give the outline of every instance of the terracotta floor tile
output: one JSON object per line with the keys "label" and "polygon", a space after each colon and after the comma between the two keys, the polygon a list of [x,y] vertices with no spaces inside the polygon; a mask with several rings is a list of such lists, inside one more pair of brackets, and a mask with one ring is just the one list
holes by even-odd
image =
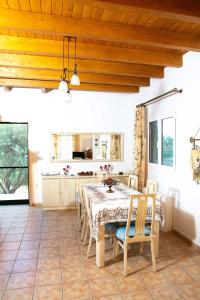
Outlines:
{"label": "terracotta floor tile", "polygon": [[39,248],[40,244],[40,240],[35,240],[37,241],[22,241],[20,247],[20,249],[25,250],[30,249],[34,249]]}
{"label": "terracotta floor tile", "polygon": [[[123,299],[121,295],[112,295],[110,296],[104,296],[97,299],[102,300],[123,300],[124,298]],[[132,297],[131,299],[133,299]]]}
{"label": "terracotta floor tile", "polygon": [[19,234],[7,234],[4,239],[5,242],[10,241],[21,241],[23,236],[23,234],[21,233],[17,233]]}
{"label": "terracotta floor tile", "polygon": [[20,242],[12,242],[4,241],[0,246],[0,251],[14,250],[18,250],[20,245]]}
{"label": "terracotta floor tile", "polygon": [[25,234],[26,234],[30,233],[28,234],[33,233],[31,234],[41,233],[42,229],[42,227],[36,226],[38,227],[33,227],[33,226],[29,228],[26,228],[25,230]]}
{"label": "terracotta floor tile", "polygon": [[140,291],[142,292],[134,293],[123,294],[123,299],[126,300],[148,300],[146,299],[150,300],[154,300],[153,299],[151,295],[148,291]]}
{"label": "terracotta floor tile", "polygon": [[72,268],[67,268],[62,270],[62,279],[63,283],[71,282],[76,281],[84,281],[88,279],[87,275],[84,268],[78,267],[74,267]]}
{"label": "terracotta floor tile", "polygon": [[193,264],[185,266],[183,268],[187,274],[191,276],[194,280],[200,281],[200,264]]}
{"label": "terracotta floor tile", "polygon": [[45,286],[35,287],[34,291],[34,295],[33,300],[62,300],[62,285],[47,285],[49,286]]}
{"label": "terracotta floor tile", "polygon": [[151,269],[149,272],[144,272],[142,273],[143,281],[145,286],[150,289],[152,288],[156,288],[158,286],[166,286],[168,284],[167,281],[167,280],[164,275],[160,272],[153,273]]}
{"label": "terracotta floor tile", "polygon": [[39,250],[37,249],[28,249],[26,250],[19,250],[17,256],[16,260],[17,258],[17,260],[30,259],[36,259],[38,258]]}
{"label": "terracotta floor tile", "polygon": [[180,285],[176,287],[179,293],[186,299],[195,300],[199,300],[200,298],[200,287],[199,282],[193,283],[188,284]]}
{"label": "terracotta floor tile", "polygon": [[75,246],[73,247],[72,245],[72,248],[70,244],[69,246],[61,247],[60,248],[60,252],[61,256],[65,257],[63,256],[77,255],[81,255],[81,251],[79,246]]}
{"label": "terracotta floor tile", "polygon": [[99,268],[95,266],[88,266],[90,267],[86,267],[86,270],[88,277],[89,280],[93,280],[101,278],[108,278],[112,277],[112,273],[111,273],[109,268],[107,267],[103,268]]}
{"label": "terracotta floor tile", "polygon": [[38,264],[37,268],[40,272],[40,270],[60,269],[61,265],[60,258],[60,256],[56,256],[58,257],[48,258],[41,258],[38,260]]}
{"label": "terracotta floor tile", "polygon": [[41,234],[39,233],[25,233],[23,237],[23,241],[30,241],[39,240],[41,236]]}
{"label": "terracotta floor tile", "polygon": [[92,294],[90,286],[88,281],[82,281],[80,282],[73,282],[67,283],[63,285],[63,300],[92,300]]}
{"label": "terracotta floor tile", "polygon": [[59,240],[56,240],[51,239],[47,240],[41,240],[40,244],[40,248],[55,248],[59,247]]}
{"label": "terracotta floor tile", "polygon": [[7,290],[4,295],[3,300],[32,300],[33,294],[33,289],[31,288],[22,288],[24,289]]}
{"label": "terracotta floor tile", "polygon": [[160,287],[155,288],[157,289],[153,289],[150,291],[153,298],[155,300],[183,300],[183,298],[180,293],[171,286],[169,285],[170,286],[160,288]]}
{"label": "terracotta floor tile", "polygon": [[122,276],[118,277],[115,278],[116,281],[118,285],[121,292],[125,294],[126,293],[135,292],[135,293],[140,291],[144,288],[144,284],[142,276],[137,274],[134,274],[127,277]]}
{"label": "terracotta floor tile", "polygon": [[9,273],[11,272],[14,262],[15,261],[3,261],[5,262],[0,262],[0,274]]}
{"label": "terracotta floor tile", "polygon": [[16,273],[21,272],[21,273],[26,272],[34,272],[36,269],[37,264],[37,260],[35,259],[31,259],[33,260],[19,260],[15,261],[14,266],[12,272],[12,273]]}
{"label": "terracotta floor tile", "polygon": [[0,300],[4,299],[3,298],[3,296],[4,292],[2,291],[0,291]]}
{"label": "terracotta floor tile", "polygon": [[52,258],[60,255],[60,248],[58,247],[56,248],[40,248],[39,253],[39,258]]}
{"label": "terracotta floor tile", "polygon": [[71,268],[76,267],[83,267],[84,265],[83,260],[81,255],[77,255],[75,256],[61,257],[61,265],[62,269],[68,268],[71,267]]}
{"label": "terracotta floor tile", "polygon": [[35,285],[38,286],[44,285],[57,284],[61,284],[61,271],[59,270],[49,270],[47,271],[37,271],[36,276],[36,280]]}
{"label": "terracotta floor tile", "polygon": [[93,293],[95,296],[96,297],[100,297],[104,296],[115,295],[120,294],[120,291],[114,279],[110,278],[100,278],[102,279],[98,279],[90,281],[90,282],[92,289]]}
{"label": "terracotta floor tile", "polygon": [[183,270],[177,266],[172,266],[174,265],[170,266],[170,267],[163,271],[163,273],[166,279],[173,284],[177,284],[176,285],[180,284],[184,284],[191,283],[192,282],[192,278]]}
{"label": "terracotta floor tile", "polygon": [[21,234],[19,233],[23,234],[25,229],[24,227],[14,227],[9,229],[8,234]]}
{"label": "terracotta floor tile", "polygon": [[35,273],[33,272],[27,272],[23,273],[16,273],[11,274],[11,275],[8,282],[7,289],[14,289],[28,287],[33,287],[35,279]]}
{"label": "terracotta floor tile", "polygon": [[56,230],[56,232],[52,231],[53,232],[45,233],[47,232],[42,232],[41,237],[42,240],[54,239],[57,240],[59,239],[59,234]]}
{"label": "terracotta floor tile", "polygon": [[9,278],[9,274],[3,274],[1,275],[0,276],[0,290],[4,290],[5,289]]}

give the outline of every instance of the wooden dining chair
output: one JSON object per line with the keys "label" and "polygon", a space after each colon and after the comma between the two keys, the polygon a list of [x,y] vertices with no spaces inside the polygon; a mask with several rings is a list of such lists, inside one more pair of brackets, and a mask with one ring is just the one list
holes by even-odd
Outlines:
{"label": "wooden dining chair", "polygon": [[146,186],[146,190],[145,193],[148,194],[156,194],[157,192],[157,182],[152,180],[149,180],[148,178]]}
{"label": "wooden dining chair", "polygon": [[105,179],[107,179],[108,175],[106,172],[93,172],[93,182],[100,183]]}
{"label": "wooden dining chair", "polygon": [[136,190],[138,190],[138,176],[134,175],[129,175],[128,182],[128,186]]}
{"label": "wooden dining chair", "polygon": [[[88,228],[89,230],[89,242],[87,252],[87,258],[89,258],[90,248],[91,250],[92,239],[96,240],[96,238],[93,234],[92,218],[91,213],[90,204],[87,195],[85,187],[82,187],[84,201],[87,215],[87,219],[86,224],[87,227],[86,234],[88,234]],[[115,241],[115,234],[116,228],[115,230],[115,225],[110,223],[105,225],[105,238],[113,238]],[[113,246],[115,249],[115,243],[114,241]]]}
{"label": "wooden dining chair", "polygon": [[[116,236],[117,240],[116,245],[116,255],[118,254],[119,246],[121,246],[124,252],[124,275],[127,276],[127,260],[128,246],[133,243],[137,243],[150,242],[151,244],[151,252],[152,258],[153,270],[154,272],[156,268],[155,249],[155,239],[156,237],[154,233],[155,215],[155,204],[156,194],[147,194],[145,195],[130,195],[130,204],[128,214],[127,224],[124,226],[120,226],[116,231]],[[150,221],[148,219],[148,226],[146,223],[146,215],[147,211],[148,201],[151,201],[152,213],[152,217]],[[136,210],[136,217],[134,225],[131,221],[134,210]]]}

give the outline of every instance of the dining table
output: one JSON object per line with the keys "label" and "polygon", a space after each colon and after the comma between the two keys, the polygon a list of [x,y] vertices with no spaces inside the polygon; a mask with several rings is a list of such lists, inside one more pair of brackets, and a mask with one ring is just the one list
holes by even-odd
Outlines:
{"label": "dining table", "polygon": [[[127,221],[128,213],[130,202],[130,195],[142,194],[141,193],[121,183],[118,184],[112,187],[112,193],[106,192],[108,191],[108,187],[102,183],[89,183],[85,185],[85,189],[89,202],[91,215],[92,225],[92,234],[96,241],[96,267],[104,267],[105,263],[105,224],[110,223],[118,223]],[[154,229],[154,233],[156,236],[156,256],[158,256],[159,238],[159,223],[164,220],[163,207],[162,202],[158,199],[156,199],[155,218]],[[152,205],[150,200],[147,205],[146,220],[151,220],[152,214]],[[133,222],[136,218],[137,212],[137,206],[133,214],[132,218]]]}

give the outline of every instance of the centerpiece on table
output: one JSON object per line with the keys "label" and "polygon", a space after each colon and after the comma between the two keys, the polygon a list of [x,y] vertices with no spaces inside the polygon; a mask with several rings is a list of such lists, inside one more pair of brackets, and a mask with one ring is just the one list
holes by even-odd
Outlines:
{"label": "centerpiece on table", "polygon": [[109,189],[105,192],[109,193],[113,193],[114,191],[113,192],[112,187],[118,185],[119,183],[119,181],[117,180],[115,180],[110,177],[108,177],[108,178],[103,180],[104,185],[108,186]]}

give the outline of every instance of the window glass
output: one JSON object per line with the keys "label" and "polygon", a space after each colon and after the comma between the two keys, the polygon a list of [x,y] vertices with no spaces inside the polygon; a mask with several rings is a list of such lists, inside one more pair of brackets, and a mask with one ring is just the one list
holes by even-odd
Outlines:
{"label": "window glass", "polygon": [[149,162],[158,164],[158,122],[156,121],[152,121],[154,122],[149,122]]}
{"label": "window glass", "polygon": [[174,154],[175,136],[175,119],[171,117],[162,120],[162,150],[161,159],[162,165],[171,166],[175,165],[174,164]]}

